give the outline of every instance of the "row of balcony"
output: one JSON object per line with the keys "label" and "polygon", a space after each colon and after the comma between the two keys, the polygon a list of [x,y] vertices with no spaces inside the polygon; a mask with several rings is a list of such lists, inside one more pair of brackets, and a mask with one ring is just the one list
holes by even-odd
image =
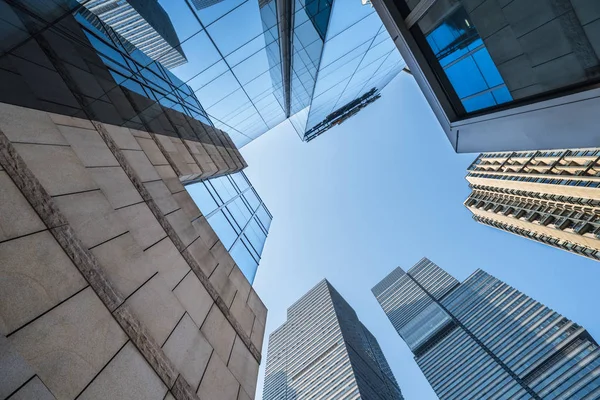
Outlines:
{"label": "row of balcony", "polygon": [[545,205],[511,201],[507,199],[497,198],[491,198],[491,196],[483,196],[483,198],[473,197],[468,199],[466,203],[467,207],[472,207],[494,213],[540,225],[553,227],[554,229],[570,231],[580,235],[588,235],[600,240],[600,215],[583,211],[573,210]]}
{"label": "row of balcony", "polygon": [[488,218],[477,215],[473,215],[473,219],[481,223],[516,234],[534,240],[565,250],[596,260],[600,260],[600,251],[583,245],[562,240],[551,236],[518,227]]}

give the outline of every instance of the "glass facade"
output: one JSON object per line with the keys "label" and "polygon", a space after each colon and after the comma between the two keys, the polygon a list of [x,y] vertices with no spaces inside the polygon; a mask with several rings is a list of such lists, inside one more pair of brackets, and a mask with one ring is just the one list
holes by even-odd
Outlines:
{"label": "glass facade", "polygon": [[[206,124],[213,125],[190,87],[184,83],[159,62],[154,60],[141,50],[136,48],[130,51],[126,49],[127,43],[120,40],[120,35],[108,35],[112,30],[105,25],[98,25],[99,19],[82,10],[74,16],[82,27],[83,31],[118,86],[126,88],[144,97],[157,102],[166,107],[183,113]],[[140,114],[135,114],[127,122],[132,123],[139,120]],[[141,109],[141,113],[148,110],[147,109]]]}
{"label": "glass facade", "polygon": [[[136,47],[152,59],[157,60],[159,56],[161,64],[166,68],[173,68],[187,62],[186,58],[179,46],[179,41],[169,17],[156,0],[129,0],[125,1],[109,0],[78,0],[85,4],[85,8],[90,12],[96,15],[101,21],[109,26],[128,43]],[[89,21],[94,22],[93,17]]]}
{"label": "glass facade", "polygon": [[233,174],[185,186],[190,195],[242,272],[251,284],[254,280],[262,252],[271,223],[272,216],[242,171]]}
{"label": "glass facade", "polygon": [[471,112],[507,102],[513,100],[498,70],[471,20],[463,7],[459,7],[437,27],[426,35],[426,39],[440,65],[444,71],[466,111]]}
{"label": "glass facade", "polygon": [[202,104],[216,127],[228,133],[237,146],[241,147],[285,120],[286,116],[276,95],[277,91],[272,82],[271,75],[277,72],[281,74],[281,65],[270,65],[268,52],[273,46],[274,36],[264,34],[258,2],[249,0],[230,0],[218,2],[207,7],[196,8],[195,3],[188,0],[160,0],[159,2],[169,15],[181,42],[181,47],[189,62],[172,70],[180,79],[188,85]]}
{"label": "glass facade", "polygon": [[304,131],[300,129],[299,134],[304,138],[306,133],[329,116],[374,88],[378,92],[402,70],[405,65],[388,33],[374,9],[364,5],[360,1],[344,0],[334,0],[322,54],[318,67],[317,78]]}
{"label": "glass facade", "polygon": [[444,0],[426,1],[404,0],[397,3],[410,31],[447,94],[454,110],[458,116],[465,116],[483,110],[493,109],[500,105],[523,104],[534,99],[542,99],[587,88],[600,80],[600,7],[596,0],[567,1],[559,4],[550,0],[531,1],[527,0],[504,1],[498,0],[476,1]]}
{"label": "glass facade", "polygon": [[282,1],[289,13],[287,28],[278,18],[276,1],[227,0],[198,7],[198,2],[190,0],[158,0],[170,18],[179,39],[181,53],[186,55],[188,62],[171,70],[190,89],[203,105],[207,114],[216,127],[228,133],[238,147],[243,146],[288,118],[303,140],[306,132],[323,121],[331,114],[373,89],[380,90],[403,68],[404,64],[373,8],[350,0],[321,0]]}
{"label": "glass facade", "polygon": [[440,399],[597,399],[600,395],[600,349],[592,337],[580,326],[483,271],[478,270],[460,284],[446,272],[426,258],[406,272],[398,268],[372,289],[373,293],[403,339],[409,338],[409,346],[418,338],[418,344],[411,347],[417,363]]}
{"label": "glass facade", "polygon": [[263,396],[263,400],[332,399],[348,400],[365,399],[394,400],[403,400],[402,394],[376,339],[358,319],[353,309],[327,281],[323,280],[288,309],[287,321],[270,334]]}

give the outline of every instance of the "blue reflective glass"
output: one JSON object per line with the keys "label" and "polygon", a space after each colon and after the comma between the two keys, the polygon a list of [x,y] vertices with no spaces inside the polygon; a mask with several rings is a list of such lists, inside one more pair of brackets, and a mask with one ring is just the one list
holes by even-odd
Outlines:
{"label": "blue reflective glass", "polygon": [[188,185],[186,188],[192,198],[202,213],[204,215],[208,215],[217,208],[217,204],[205,185],[204,183],[195,183],[197,184]]}
{"label": "blue reflective glass", "polygon": [[449,67],[445,71],[459,98],[467,97],[482,91],[488,88],[486,83],[473,58],[468,57]]}
{"label": "blue reflective glass", "polygon": [[484,93],[462,101],[464,107],[467,112],[471,112],[485,108],[490,107],[496,104],[495,100],[491,93]]}
{"label": "blue reflective glass", "polygon": [[239,240],[236,244],[231,250],[230,253],[232,257],[244,275],[249,281],[251,283],[253,283],[258,265],[257,261],[254,258],[250,253],[243,241]]}
{"label": "blue reflective glass", "polygon": [[254,191],[252,189],[244,193],[243,197],[245,198],[248,203],[251,210],[256,210],[260,203],[260,201]]}
{"label": "blue reflective glass", "polygon": [[504,83],[502,78],[496,66],[492,60],[487,49],[483,48],[475,53],[473,55],[478,67],[487,83],[489,87],[493,87]]}
{"label": "blue reflective glass", "polygon": [[237,239],[238,235],[227,218],[225,217],[224,213],[220,211],[211,216],[208,220],[211,226],[227,250],[229,249],[235,241]]}
{"label": "blue reflective glass", "polygon": [[266,236],[259,226],[257,221],[254,217],[249,223],[244,232],[247,239],[248,239],[252,246],[256,256],[258,257],[262,252],[266,238]]}
{"label": "blue reflective glass", "polygon": [[270,227],[271,222],[271,218],[264,207],[264,205],[261,205],[258,210],[256,214],[260,221],[267,231]]}

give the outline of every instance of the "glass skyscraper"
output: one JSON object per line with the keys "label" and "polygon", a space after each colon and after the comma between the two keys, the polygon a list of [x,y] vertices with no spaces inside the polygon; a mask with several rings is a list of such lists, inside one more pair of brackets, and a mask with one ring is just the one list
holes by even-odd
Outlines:
{"label": "glass skyscraper", "polygon": [[271,333],[269,341],[263,400],[337,399],[344,400],[366,399],[371,400],[403,400],[399,387],[375,338],[358,319],[356,313],[327,280],[323,280],[288,308],[287,321]]}
{"label": "glass skyscraper", "polygon": [[374,287],[372,291],[392,324],[414,354],[417,363],[441,400],[454,399],[582,399],[591,400],[600,398],[600,349],[595,341],[584,328],[483,271],[478,270],[461,283],[425,257],[406,272],[398,267]]}
{"label": "glass skyscraper", "polygon": [[272,216],[242,171],[228,175],[185,186],[192,198],[242,272],[251,284],[253,283],[262,252],[271,222]]}
{"label": "glass skyscraper", "polygon": [[188,62],[172,70],[194,93],[217,128],[227,132],[239,148],[289,118],[295,129],[303,140],[310,140],[330,127],[340,123],[366,105],[363,96],[369,92],[374,100],[380,91],[405,65],[373,8],[352,0],[278,1],[231,0],[218,2],[206,7],[194,0],[158,0],[171,19],[181,44],[180,49],[186,55]]}

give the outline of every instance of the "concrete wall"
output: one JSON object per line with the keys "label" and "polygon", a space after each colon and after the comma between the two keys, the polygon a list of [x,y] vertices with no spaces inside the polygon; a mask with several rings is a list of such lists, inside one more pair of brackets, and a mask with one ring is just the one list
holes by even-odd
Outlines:
{"label": "concrete wall", "polygon": [[[237,169],[225,161],[228,150],[224,146],[208,148],[195,141],[0,103],[0,398],[73,399],[254,399],[267,310],[181,184],[180,176],[199,178],[204,170],[203,163],[216,165],[214,175]],[[218,153],[223,161],[214,162]],[[226,142],[226,135],[216,132]]]}

